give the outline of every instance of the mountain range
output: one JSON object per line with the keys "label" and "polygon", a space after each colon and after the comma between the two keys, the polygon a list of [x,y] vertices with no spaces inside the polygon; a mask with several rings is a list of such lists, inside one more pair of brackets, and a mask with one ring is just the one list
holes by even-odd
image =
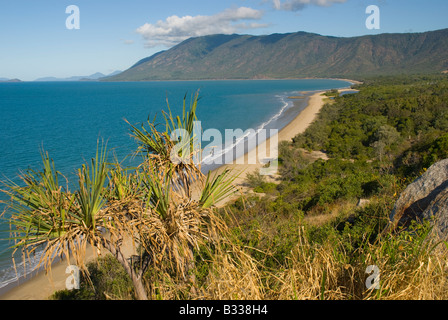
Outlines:
{"label": "mountain range", "polygon": [[355,37],[335,37],[303,32],[257,36],[247,35],[213,35],[191,38],[184,41],[168,50],[160,52],[139,61],[127,70],[119,74],[101,79],[105,81],[187,80],[216,79],[266,79],[320,77],[349,77],[354,79],[371,75],[387,75],[443,72],[448,69],[448,29],[419,33],[405,33],[370,35]]}
{"label": "mountain range", "polygon": [[118,74],[122,72],[123,71],[116,71],[110,74],[106,75],[102,73],[98,72],[88,76],[74,76],[65,78],[49,77],[45,77],[39,78],[33,81],[43,82],[44,81],[96,81],[101,79],[101,78],[113,76]]}

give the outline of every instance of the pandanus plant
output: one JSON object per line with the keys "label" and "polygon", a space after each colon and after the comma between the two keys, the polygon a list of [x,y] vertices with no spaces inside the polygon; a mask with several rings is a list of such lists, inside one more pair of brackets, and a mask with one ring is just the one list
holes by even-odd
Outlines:
{"label": "pandanus plant", "polygon": [[[165,123],[163,132],[156,129],[156,120],[148,121],[149,130],[142,125],[140,130],[135,126],[131,126],[131,134],[139,145],[137,152],[142,155],[144,160],[140,168],[143,183],[142,188],[147,207],[157,222],[157,232],[151,231],[159,237],[158,241],[148,248],[150,258],[158,256],[167,257],[177,272],[185,278],[191,266],[193,258],[193,251],[206,241],[216,240],[225,228],[223,223],[212,209],[213,205],[235,191],[232,183],[237,176],[231,174],[229,169],[220,174],[215,174],[213,179],[209,173],[206,177],[201,171],[200,162],[195,161],[202,150],[198,151],[194,123],[196,119],[196,110],[198,102],[198,92],[193,98],[188,111],[186,107],[186,95],[183,101],[182,117],[173,117],[168,103],[168,112],[163,113]],[[181,139],[177,139],[176,133],[181,133]]]}
{"label": "pandanus plant", "polygon": [[46,270],[50,270],[53,262],[58,257],[66,258],[70,263],[75,263],[81,270],[86,271],[85,264],[86,250],[89,245],[101,252],[105,249],[112,253],[124,267],[133,281],[137,298],[143,299],[147,297],[143,283],[128,260],[123,253],[123,239],[128,236],[134,236],[139,230],[132,222],[133,217],[126,216],[123,211],[112,211],[108,209],[113,203],[105,196],[109,193],[106,185],[110,168],[107,163],[107,151],[104,147],[97,151],[96,157],[88,164],[83,165],[77,172],[78,177],[79,189],[72,194],[67,187],[60,186],[59,181],[62,176],[55,168],[53,161],[49,158],[48,153],[43,153],[43,171],[37,171],[29,170],[21,176],[22,184],[17,184],[10,181],[3,182],[4,188],[3,192],[9,196],[7,212],[12,235],[10,239],[14,241],[14,251],[21,248],[26,257],[40,249],[42,254],[36,267],[44,266]]}
{"label": "pandanus plant", "polygon": [[[15,241],[14,250],[21,248],[26,256],[42,249],[38,267],[43,264],[48,271],[57,255],[64,257],[85,271],[85,256],[88,244],[100,252],[107,250],[119,261],[132,280],[137,299],[148,299],[148,294],[144,281],[145,271],[150,267],[157,271],[164,264],[184,279],[193,262],[193,253],[201,244],[218,241],[225,225],[213,211],[213,205],[234,191],[231,183],[235,177],[227,170],[219,175],[205,177],[193,162],[177,163],[169,156],[176,144],[170,138],[170,134],[180,127],[192,133],[198,98],[197,94],[187,112],[184,97],[183,116],[174,118],[171,113],[163,113],[166,123],[165,130],[160,132],[156,129],[155,120],[149,123],[149,130],[132,127],[132,134],[139,143],[138,151],[144,155],[144,161],[137,169],[128,171],[117,164],[108,164],[107,147],[98,148],[95,158],[78,170],[79,189],[72,193],[67,186],[60,185],[61,173],[57,171],[48,153],[42,153],[43,171],[28,170],[21,177],[23,182],[19,185],[11,181],[3,182],[3,192],[9,196],[7,209],[4,213],[11,227],[11,239]],[[139,249],[137,255],[126,257],[123,242],[130,239]],[[192,185],[199,189],[197,200],[192,199]],[[186,143],[195,143],[190,138]]]}
{"label": "pandanus plant", "polygon": [[[203,182],[204,175],[201,172],[200,154],[202,150],[198,147],[198,137],[195,131],[196,112],[199,99],[199,93],[197,92],[192,99],[189,110],[187,110],[186,102],[187,96],[185,95],[183,100],[182,115],[174,117],[171,110],[169,102],[167,101],[168,112],[163,111],[162,115],[164,119],[164,123],[157,123],[155,117],[151,122],[148,118],[147,125],[148,129],[142,124],[140,129],[131,124],[131,135],[136,140],[138,147],[135,153],[144,157],[143,166],[149,165],[154,166],[167,173],[171,179],[172,187],[177,189],[178,192],[184,192],[186,197],[191,197],[193,192],[192,187],[199,182]],[[158,127],[163,129],[159,131]]]}

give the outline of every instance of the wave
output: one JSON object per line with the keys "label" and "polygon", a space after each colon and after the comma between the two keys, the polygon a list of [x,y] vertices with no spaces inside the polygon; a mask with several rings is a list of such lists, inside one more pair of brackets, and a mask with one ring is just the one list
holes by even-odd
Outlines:
{"label": "wave", "polygon": [[20,262],[15,265],[16,266],[12,265],[6,268],[0,270],[0,289],[5,287],[17,281],[22,278],[25,278],[31,274],[36,271],[36,268],[43,253],[43,251],[37,251],[34,255],[28,258],[24,262],[24,260],[20,258]]}
{"label": "wave", "polygon": [[[257,139],[259,144],[269,137],[265,135],[260,137],[259,134],[262,130],[267,129],[270,124],[278,119],[283,115],[286,110],[290,109],[293,105],[293,101],[288,101],[286,95],[276,95],[276,97],[282,105],[278,112],[266,121],[261,124],[254,130],[247,129],[244,134],[233,141],[225,141],[221,149],[215,154],[210,154],[202,158],[202,164],[209,165],[216,163],[218,159],[220,159],[228,153],[238,149],[241,143],[244,147],[245,140],[249,141],[249,145],[257,146]],[[262,140],[258,140],[258,138],[261,138]]]}

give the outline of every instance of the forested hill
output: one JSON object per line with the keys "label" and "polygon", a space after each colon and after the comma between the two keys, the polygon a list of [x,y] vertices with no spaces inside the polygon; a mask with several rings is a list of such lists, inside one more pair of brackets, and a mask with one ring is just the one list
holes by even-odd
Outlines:
{"label": "forested hill", "polygon": [[261,36],[241,35],[214,35],[191,38],[168,50],[143,59],[124,72],[108,79],[114,81],[173,80],[217,79],[301,78],[308,77],[348,77],[357,78],[365,76],[428,73],[439,73],[448,69],[448,29],[422,33],[385,34],[346,38],[325,36],[302,32]]}

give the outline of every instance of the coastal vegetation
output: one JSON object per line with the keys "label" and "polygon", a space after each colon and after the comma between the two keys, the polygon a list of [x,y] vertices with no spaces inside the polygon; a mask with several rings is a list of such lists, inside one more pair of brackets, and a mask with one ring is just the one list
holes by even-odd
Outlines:
{"label": "coastal vegetation", "polygon": [[[84,269],[80,290],[55,292],[52,299],[288,299],[344,300],[373,299],[448,299],[447,267],[448,243],[430,237],[430,223],[414,223],[405,229],[384,232],[397,197],[409,184],[435,162],[448,157],[448,76],[441,74],[366,78],[362,84],[354,86],[358,93],[341,95],[333,90],[327,93],[328,99],[314,123],[291,141],[281,143],[279,151],[280,170],[278,180],[273,182],[256,173],[248,174],[246,181],[251,191],[221,207],[214,205],[233,192],[232,183],[236,173],[227,171],[217,176],[205,176],[191,163],[173,163],[170,155],[176,144],[170,140],[170,133],[179,127],[191,132],[197,104],[197,95],[179,118],[165,112],[163,131],[152,122],[130,129],[138,144],[136,153],[143,160],[138,168],[124,168],[106,161],[106,147],[99,148],[98,156],[79,170],[79,190],[71,192],[59,182],[64,179],[59,175],[47,154],[43,154],[44,170],[24,174],[25,188],[7,182],[5,188],[11,199],[12,216],[9,221],[16,233],[17,246],[31,253],[39,247],[47,249],[43,261],[48,266],[57,253],[73,257]],[[87,265],[81,259],[87,244],[110,253]],[[123,242],[128,236],[138,244],[138,251],[127,260],[124,255]],[[325,155],[321,159],[311,156],[313,150]],[[194,143],[189,138],[178,143]]]}

